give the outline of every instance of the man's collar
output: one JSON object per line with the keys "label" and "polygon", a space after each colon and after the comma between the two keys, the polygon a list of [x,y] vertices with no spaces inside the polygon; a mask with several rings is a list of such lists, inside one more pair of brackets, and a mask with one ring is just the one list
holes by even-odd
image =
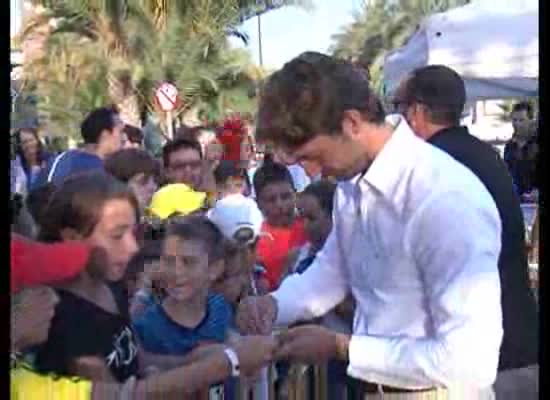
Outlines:
{"label": "man's collar", "polygon": [[373,162],[363,178],[358,180],[359,184],[362,180],[374,188],[389,201],[395,205],[399,204],[399,195],[398,190],[404,174],[410,167],[410,161],[415,149],[410,145],[414,143],[415,138],[414,133],[403,117],[395,115],[390,115],[387,119],[388,123],[394,126],[393,133]]}
{"label": "man's collar", "polygon": [[449,127],[443,128],[436,132],[429,138],[426,141],[430,143],[440,137],[450,134],[469,134],[468,128],[465,126],[451,126]]}

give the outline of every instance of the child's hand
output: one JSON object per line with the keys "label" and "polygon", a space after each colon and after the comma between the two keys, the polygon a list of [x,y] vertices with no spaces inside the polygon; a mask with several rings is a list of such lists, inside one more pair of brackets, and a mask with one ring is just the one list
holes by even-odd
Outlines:
{"label": "child's hand", "polygon": [[262,295],[266,294],[270,292],[270,286],[269,282],[266,278],[262,277],[261,277],[257,279],[257,283],[258,295]]}

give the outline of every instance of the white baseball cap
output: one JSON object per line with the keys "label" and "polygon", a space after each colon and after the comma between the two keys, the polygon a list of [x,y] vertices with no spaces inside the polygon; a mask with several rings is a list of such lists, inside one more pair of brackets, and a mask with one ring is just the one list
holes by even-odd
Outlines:
{"label": "white baseball cap", "polygon": [[250,243],[254,241],[260,236],[263,220],[263,216],[255,201],[240,194],[232,194],[216,202],[216,206],[207,213],[208,218],[218,227],[226,239],[239,242]]}

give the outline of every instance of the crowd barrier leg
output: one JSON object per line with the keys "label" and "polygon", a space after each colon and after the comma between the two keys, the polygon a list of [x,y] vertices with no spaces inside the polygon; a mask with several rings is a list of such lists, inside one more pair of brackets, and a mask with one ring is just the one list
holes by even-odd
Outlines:
{"label": "crowd barrier leg", "polygon": [[314,373],[315,395],[315,399],[322,400],[329,400],[327,397],[327,386],[328,380],[327,367],[326,363],[321,365],[316,365],[314,368]]}
{"label": "crowd barrier leg", "polygon": [[[300,364],[295,364],[291,366],[288,374],[286,384],[288,390],[287,395],[284,400],[329,400],[327,391],[328,377],[327,364],[313,366]],[[276,397],[275,384],[277,373],[274,363],[261,372],[266,379],[259,380],[266,383],[267,387],[259,388],[257,384],[252,385],[242,380],[238,380],[235,390],[235,400],[283,400]],[[346,400],[348,397],[344,390],[339,398]]]}

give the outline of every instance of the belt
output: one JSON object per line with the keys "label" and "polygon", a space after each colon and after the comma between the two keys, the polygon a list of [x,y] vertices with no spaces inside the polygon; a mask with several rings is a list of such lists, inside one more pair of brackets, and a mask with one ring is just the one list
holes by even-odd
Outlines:
{"label": "belt", "polygon": [[436,388],[415,389],[411,389],[399,388],[385,385],[381,385],[373,383],[367,382],[362,382],[361,386],[361,390],[365,393],[381,393],[379,392],[386,393],[423,393],[430,392],[436,390]]}

